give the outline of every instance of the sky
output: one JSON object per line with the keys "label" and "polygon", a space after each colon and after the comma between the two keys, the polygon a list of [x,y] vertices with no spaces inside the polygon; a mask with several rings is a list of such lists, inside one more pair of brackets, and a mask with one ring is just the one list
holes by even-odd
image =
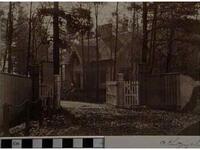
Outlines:
{"label": "sky", "polygon": [[[98,25],[102,25],[111,22],[115,22],[115,17],[111,14],[114,13],[116,10],[116,2],[106,2],[100,5],[99,6]],[[127,8],[130,4],[131,3],[124,2],[120,2],[118,6],[119,6],[119,18],[126,16],[129,18],[131,18],[131,16],[132,12],[128,11]],[[68,12],[69,11],[73,8],[71,7],[79,7],[80,5],[80,3],[76,2],[59,2],[59,7],[63,8],[64,10]],[[88,8],[88,5],[92,6],[91,7],[91,14],[94,26],[95,28],[95,14],[94,3],[82,3],[82,7],[84,7]],[[7,15],[9,7],[9,3],[7,2],[0,2],[0,10],[4,10],[5,16],[6,18],[7,16]],[[30,3],[31,2],[21,2],[21,5],[23,5],[25,10],[26,12],[27,10],[27,15],[29,15]],[[33,2],[32,6],[33,8],[33,13],[36,12],[36,7],[37,9],[40,5],[39,2]],[[49,29],[49,33],[52,34],[53,30],[52,29],[52,24],[51,24]],[[45,19],[48,20],[50,19]],[[48,18],[47,16],[46,18]],[[94,31],[94,28],[93,29]]]}
{"label": "sky", "polygon": [[[112,13],[115,12],[116,8],[116,2],[107,2],[99,6],[99,25],[105,24],[106,23],[113,19]],[[129,17],[130,17],[131,12],[127,10],[127,6],[131,4],[129,3],[123,2],[119,3],[119,16],[120,18],[124,16],[125,15]],[[80,5],[80,3],[76,2],[61,2],[60,1],[59,6],[63,8],[64,10],[69,11],[72,7]],[[8,3],[4,2],[0,2],[0,9],[4,9],[6,13],[8,10]],[[92,18],[95,19],[95,15],[94,4],[92,3],[90,3],[92,14]],[[29,11],[29,7],[30,3],[28,2],[23,2],[21,3],[25,6],[25,10],[26,9],[28,13]],[[33,10],[39,6],[38,2],[34,2],[33,5],[34,9]],[[88,3],[84,3],[83,6],[83,7],[87,7]]]}

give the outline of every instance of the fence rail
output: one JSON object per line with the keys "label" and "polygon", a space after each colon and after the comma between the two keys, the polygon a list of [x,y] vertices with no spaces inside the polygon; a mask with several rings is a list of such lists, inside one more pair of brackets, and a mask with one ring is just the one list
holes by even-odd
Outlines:
{"label": "fence rail", "polygon": [[[147,75],[142,78],[143,82],[142,86],[144,87],[140,90],[141,94],[140,92],[144,104],[155,108],[165,109],[167,108],[172,109],[176,109],[177,106],[178,108],[178,102],[180,98],[180,74],[176,73],[170,73],[166,74],[161,74]],[[144,96],[145,94],[145,98]]]}

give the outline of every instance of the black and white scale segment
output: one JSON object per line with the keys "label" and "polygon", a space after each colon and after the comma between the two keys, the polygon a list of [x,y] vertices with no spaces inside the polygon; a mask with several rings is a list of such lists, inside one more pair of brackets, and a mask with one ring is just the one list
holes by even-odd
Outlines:
{"label": "black and white scale segment", "polygon": [[3,138],[5,139],[0,139],[0,143],[1,147],[0,148],[104,148],[104,138],[99,138],[99,137],[97,138],[21,138],[23,139],[17,138],[13,139],[9,139]]}

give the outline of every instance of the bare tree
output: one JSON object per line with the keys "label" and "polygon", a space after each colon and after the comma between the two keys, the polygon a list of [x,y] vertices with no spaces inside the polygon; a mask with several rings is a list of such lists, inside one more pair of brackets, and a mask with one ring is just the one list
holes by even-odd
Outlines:
{"label": "bare tree", "polygon": [[[88,44],[87,48],[88,46],[87,59],[88,64],[90,60],[90,30],[92,29],[88,28],[87,35],[87,46]],[[91,19],[89,15],[88,17],[88,22],[89,20],[88,24],[89,22],[88,26],[92,25],[91,24]],[[91,8],[89,3],[88,6],[88,10],[91,11]]]}
{"label": "bare tree", "polygon": [[147,56],[147,52],[148,46],[147,45],[148,39],[147,24],[147,11],[148,13],[147,7],[147,3],[145,2],[143,2],[143,12],[142,16],[143,22],[143,36],[142,51],[142,63],[146,63]]}
{"label": "bare tree", "polygon": [[173,11],[174,10],[170,9],[170,19],[171,17],[170,21],[171,19],[169,26],[169,31],[168,46],[167,56],[166,65],[166,72],[169,72],[170,70],[171,59],[173,50],[173,45],[174,41],[173,43],[174,39],[175,33],[173,21]]}
{"label": "bare tree", "polygon": [[60,67],[59,50],[59,20],[58,16],[59,4],[58,2],[54,2],[54,6],[53,23],[53,60],[54,70],[53,68],[54,72],[54,81],[55,85],[54,90],[54,106],[56,109],[60,107],[59,100],[60,102],[59,91],[60,93],[59,89],[59,85],[58,80],[60,72],[59,69],[60,71]]}
{"label": "bare tree", "polygon": [[30,50],[31,46],[31,42],[32,30],[32,2],[30,2],[30,6],[29,19],[29,26],[28,37],[28,41],[27,56],[27,75],[29,75],[30,67],[30,58],[31,48]]}
{"label": "bare tree", "polygon": [[99,51],[98,36],[98,3],[93,4],[95,5],[95,11],[96,25],[96,98],[98,102],[99,99]]}
{"label": "bare tree", "polygon": [[154,72],[153,71],[154,65],[155,56],[156,40],[157,30],[156,32],[157,24],[157,13],[158,7],[157,3],[154,3],[153,6],[153,13],[152,28],[151,36],[150,51],[150,73]]}
{"label": "bare tree", "polygon": [[[84,28],[81,28],[80,30],[81,42],[81,46],[82,60],[82,69],[83,81],[82,79],[83,83],[82,86],[83,84],[83,89],[85,86],[85,73],[86,75],[85,70],[85,57],[84,42],[84,36],[85,32]],[[80,10],[82,10],[82,5],[80,2]]]}
{"label": "bare tree", "polygon": [[115,44],[114,59],[114,65],[113,78],[114,82],[116,79],[116,74],[117,60],[117,56],[118,42],[118,25],[119,21],[118,8],[119,3],[117,1],[116,8],[116,26],[115,35],[116,33],[115,38]]}
{"label": "bare tree", "polygon": [[8,73],[11,73],[13,71],[12,52],[12,47],[13,31],[13,5],[10,1],[9,3],[9,7],[8,20],[9,24],[8,22],[8,40],[7,38],[8,42],[7,44],[8,50]]}
{"label": "bare tree", "polygon": [[7,18],[6,25],[6,47],[3,60],[3,65],[2,70],[4,73],[5,69],[5,68],[7,60],[8,50],[8,45],[7,47],[8,43],[8,31],[9,23]]}
{"label": "bare tree", "polygon": [[134,59],[133,61],[134,55],[134,46],[133,42],[134,44],[135,30],[136,16],[136,8],[135,7],[136,5],[134,1],[132,4],[131,2],[132,12],[132,36],[131,43],[132,41],[131,48],[131,75],[134,76],[133,74],[134,72]]}

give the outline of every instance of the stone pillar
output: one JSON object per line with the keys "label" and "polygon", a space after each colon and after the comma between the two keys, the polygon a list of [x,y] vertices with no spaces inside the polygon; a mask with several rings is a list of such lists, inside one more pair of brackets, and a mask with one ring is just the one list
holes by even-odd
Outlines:
{"label": "stone pillar", "polygon": [[60,75],[54,75],[54,108],[59,109],[60,107],[60,97],[61,83],[61,79]]}
{"label": "stone pillar", "polygon": [[124,77],[123,73],[118,73],[117,76],[117,106],[123,106],[124,96]]}
{"label": "stone pillar", "polygon": [[124,74],[122,73],[118,73],[117,76],[117,81],[124,81]]}

